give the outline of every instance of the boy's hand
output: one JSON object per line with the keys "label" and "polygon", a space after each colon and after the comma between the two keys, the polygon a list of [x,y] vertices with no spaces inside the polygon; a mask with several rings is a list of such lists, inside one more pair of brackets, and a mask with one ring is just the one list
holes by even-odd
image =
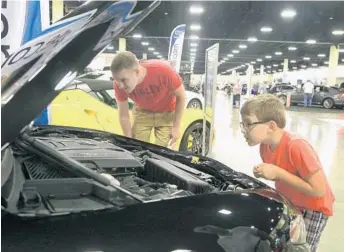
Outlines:
{"label": "boy's hand", "polygon": [[272,164],[262,163],[263,164],[256,165],[253,170],[254,176],[257,178],[263,178],[268,180],[272,180],[274,181],[278,179],[279,178],[280,168]]}

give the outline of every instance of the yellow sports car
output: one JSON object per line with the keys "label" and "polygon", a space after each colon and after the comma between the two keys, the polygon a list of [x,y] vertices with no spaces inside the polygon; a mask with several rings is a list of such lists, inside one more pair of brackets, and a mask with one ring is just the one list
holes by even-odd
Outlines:
{"label": "yellow sports car", "polygon": [[[73,82],[53,100],[49,107],[50,125],[68,126],[92,129],[100,130],[122,135],[122,131],[119,123],[117,105],[114,96],[113,85],[111,81],[103,80],[82,79],[82,81],[77,79]],[[177,142],[176,149],[180,151],[190,151],[197,154],[202,154],[203,118],[203,111],[198,109],[185,109],[181,127],[182,131],[182,138]],[[207,123],[207,144],[210,134],[210,121],[208,118]],[[151,142],[154,142],[154,134],[152,131]],[[206,145],[206,154],[210,146]],[[130,107],[133,107],[131,103]]]}

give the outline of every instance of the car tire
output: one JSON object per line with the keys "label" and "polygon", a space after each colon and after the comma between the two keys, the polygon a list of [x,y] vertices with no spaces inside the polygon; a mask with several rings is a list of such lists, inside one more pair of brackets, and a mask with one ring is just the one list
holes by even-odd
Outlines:
{"label": "car tire", "polygon": [[281,95],[277,97],[280,99],[284,106],[286,106],[287,102],[287,97],[285,95]]}
{"label": "car tire", "polygon": [[191,99],[189,103],[187,104],[187,108],[189,108],[202,109],[202,104],[200,100],[196,98],[192,98],[194,99]]}
{"label": "car tire", "polygon": [[334,99],[328,98],[326,98],[324,99],[322,104],[324,108],[329,109],[333,108],[335,104],[333,100]]}
{"label": "car tire", "polygon": [[[183,136],[180,143],[179,151],[182,151],[191,152],[195,154],[202,155],[203,149],[203,122],[194,122],[188,127]],[[209,151],[209,146],[210,128],[208,124],[206,128],[207,132],[207,137],[205,154],[207,155]],[[190,139],[192,144],[190,147]]]}

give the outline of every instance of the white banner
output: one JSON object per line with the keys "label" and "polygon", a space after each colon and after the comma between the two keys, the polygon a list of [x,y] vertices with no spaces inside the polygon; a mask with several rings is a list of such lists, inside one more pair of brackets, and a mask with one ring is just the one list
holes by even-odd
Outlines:
{"label": "white banner", "polygon": [[[202,154],[205,155],[207,151],[205,146],[209,146],[208,155],[211,155],[214,130],[215,106],[216,91],[217,81],[218,59],[219,51],[219,43],[218,43],[206,49],[205,66],[205,72],[204,99],[205,103],[204,107],[203,130],[203,143]],[[206,122],[207,116],[211,121],[210,128],[210,132],[207,132],[207,126]]]}
{"label": "white banner", "polygon": [[7,58],[22,45],[34,38],[43,30],[47,28],[50,24],[49,19],[49,1],[44,0],[34,1],[25,0],[21,1],[17,1],[1,0],[1,22],[2,26],[1,33],[1,65],[6,58]]}
{"label": "white banner", "polygon": [[168,60],[172,65],[176,72],[179,72],[180,68],[183,45],[186,25],[184,24],[183,24],[178,26],[172,31],[170,39],[169,49]]}

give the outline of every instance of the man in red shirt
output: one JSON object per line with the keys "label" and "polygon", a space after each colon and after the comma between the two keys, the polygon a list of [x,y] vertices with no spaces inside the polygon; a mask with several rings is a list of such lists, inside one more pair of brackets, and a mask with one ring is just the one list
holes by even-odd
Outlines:
{"label": "man in red shirt", "polygon": [[[152,60],[138,61],[133,53],[127,51],[118,53],[113,60],[111,66],[111,70],[114,80],[114,85],[115,95],[118,105],[120,122],[124,135],[128,137],[132,137],[142,141],[149,142],[152,129],[154,128],[156,144],[163,146],[173,145],[180,137],[180,126],[185,104],[185,92],[181,77],[175,71],[167,61],[157,60]],[[132,126],[129,114],[128,97],[134,101],[135,107],[133,114],[134,116],[134,122]]]}

